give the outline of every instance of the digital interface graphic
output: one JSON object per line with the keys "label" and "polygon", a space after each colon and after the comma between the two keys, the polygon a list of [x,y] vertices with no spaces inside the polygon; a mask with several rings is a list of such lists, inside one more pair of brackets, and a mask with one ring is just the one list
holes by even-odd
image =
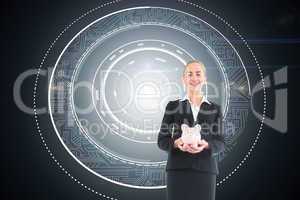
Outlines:
{"label": "digital interface graphic", "polygon": [[[4,44],[1,54],[3,58],[3,78],[13,80],[6,88],[10,93],[2,104],[5,109],[3,127],[1,176],[3,184],[1,191],[3,198],[16,199],[53,199],[166,200],[183,195],[183,199],[195,199],[215,196],[215,200],[238,199],[295,199],[298,168],[298,148],[299,134],[291,126],[298,118],[290,112],[297,109],[291,105],[297,95],[300,45],[300,15],[295,1],[254,1],[144,0],[34,1],[16,1],[4,2],[2,19]],[[202,110],[194,106],[195,88],[199,102],[201,96],[205,103]],[[206,175],[197,176],[189,169],[196,169]],[[199,152],[185,149],[190,146],[197,147]],[[215,132],[222,133],[224,137],[212,137]],[[210,108],[217,108],[217,114],[211,112]],[[177,110],[169,117],[173,108]],[[209,189],[202,189],[209,185],[213,186]],[[206,138],[206,128],[210,129]],[[194,155],[182,153],[186,151]],[[186,180],[179,181],[178,177]]]}
{"label": "digital interface graphic", "polygon": [[219,156],[220,161],[231,151],[236,139],[243,133],[250,105],[250,85],[245,67],[238,53],[230,42],[217,30],[206,22],[192,15],[177,10],[157,7],[139,7],[120,11],[101,18],[86,27],[73,38],[64,49],[57,61],[50,80],[49,89],[49,102],[51,119],[57,135],[68,152],[85,168],[97,176],[114,183],[130,187],[153,188],[165,187],[165,169],[167,154],[157,148],[157,137],[165,106],[168,101],[183,97],[184,93],[180,80],[185,64],[191,60],[198,59],[206,63],[208,82],[205,93],[208,98],[221,106],[226,124],[224,129],[228,145],[226,152]]}

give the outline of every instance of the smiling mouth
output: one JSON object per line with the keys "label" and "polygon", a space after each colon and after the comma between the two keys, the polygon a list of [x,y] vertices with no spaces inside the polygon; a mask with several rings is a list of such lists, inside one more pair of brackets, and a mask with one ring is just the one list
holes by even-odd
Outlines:
{"label": "smiling mouth", "polygon": [[199,83],[195,84],[190,83],[191,86],[195,86],[199,85]]}

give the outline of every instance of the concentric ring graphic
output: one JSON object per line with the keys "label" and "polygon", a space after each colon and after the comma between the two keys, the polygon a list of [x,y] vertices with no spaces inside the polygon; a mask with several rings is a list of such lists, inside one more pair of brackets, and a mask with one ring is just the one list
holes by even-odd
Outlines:
{"label": "concentric ring graphic", "polygon": [[[165,187],[164,169],[168,155],[157,148],[156,138],[166,102],[182,97],[184,92],[180,82],[180,78],[185,63],[194,59],[198,59],[204,62],[207,68],[208,84],[205,92],[209,99],[221,105],[226,123],[235,127],[234,131],[230,129],[224,129],[229,143],[234,143],[243,132],[245,121],[236,125],[236,116],[230,115],[235,109],[243,107],[242,112],[246,119],[250,105],[250,85],[245,67],[239,55],[233,46],[220,32],[204,21],[192,15],[173,9],[157,7],[137,7],[116,12],[98,19],[86,27],[73,38],[64,49],[57,61],[50,80],[48,97],[51,120],[57,135],[63,145],[73,158],[85,168],[97,176],[113,183],[128,187],[152,189]],[[223,154],[218,157],[221,162],[227,154]]]}

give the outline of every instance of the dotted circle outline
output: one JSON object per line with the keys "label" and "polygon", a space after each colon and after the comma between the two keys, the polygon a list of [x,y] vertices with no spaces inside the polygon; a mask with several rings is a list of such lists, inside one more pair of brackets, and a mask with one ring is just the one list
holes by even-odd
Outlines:
{"label": "dotted circle outline", "polygon": [[231,172],[225,177],[220,181],[216,185],[219,186],[227,180],[241,167],[251,154],[251,153],[254,149],[260,137],[265,117],[266,107],[266,93],[264,80],[262,70],[260,66],[254,53],[250,47],[247,42],[240,33],[223,18],[218,15],[215,13],[194,3],[184,0],[177,0],[177,2],[182,3],[193,6],[202,10],[206,12],[220,20],[233,30],[236,35],[241,38],[241,39],[244,43],[250,52],[252,56],[254,59],[255,63],[258,68],[262,82],[263,88],[263,111],[261,123],[258,132],[252,145],[244,157],[234,169],[232,172]]}
{"label": "dotted circle outline", "polygon": [[[84,17],[99,9],[107,6],[113,4],[123,1],[121,0],[115,0],[102,4],[99,6],[88,11],[80,16],[71,23],[66,27],[60,33],[51,44],[44,55],[42,60],[38,68],[38,69],[34,85],[33,96],[33,104],[34,116],[36,124],[37,129],[42,142],[50,156],[64,173],[68,175],[74,181],[84,188],[102,197],[113,200],[119,200],[108,196],[94,190],[80,182],[80,181],[71,175],[56,159],[47,145],[40,129],[38,120],[37,116],[36,105],[36,96],[37,84],[39,77],[40,71],[49,53],[59,38],[74,24]],[[262,80],[263,90],[264,102],[264,106],[261,123],[259,130],[254,142],[249,150],[243,159],[233,171],[219,182],[218,181],[217,186],[223,183],[237,171],[243,164],[247,159],[249,157],[260,137],[263,125],[263,122],[265,118],[266,104],[266,96],[265,85],[262,71],[254,53],[250,47],[247,42],[228,22],[224,19],[213,12],[196,4],[183,0],[176,1],[180,3],[185,3],[200,9],[214,16],[223,22],[230,28],[234,31],[236,35],[240,37],[245,44],[248,49],[253,57],[258,68]]]}

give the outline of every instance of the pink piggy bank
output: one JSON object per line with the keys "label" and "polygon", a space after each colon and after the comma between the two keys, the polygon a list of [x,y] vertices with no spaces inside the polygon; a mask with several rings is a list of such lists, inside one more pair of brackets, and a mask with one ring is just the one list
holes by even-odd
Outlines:
{"label": "pink piggy bank", "polygon": [[200,135],[201,127],[198,123],[197,125],[193,127],[189,127],[188,125],[184,124],[181,125],[182,133],[181,137],[185,148],[188,145],[192,147],[196,148],[201,139],[201,133]]}

